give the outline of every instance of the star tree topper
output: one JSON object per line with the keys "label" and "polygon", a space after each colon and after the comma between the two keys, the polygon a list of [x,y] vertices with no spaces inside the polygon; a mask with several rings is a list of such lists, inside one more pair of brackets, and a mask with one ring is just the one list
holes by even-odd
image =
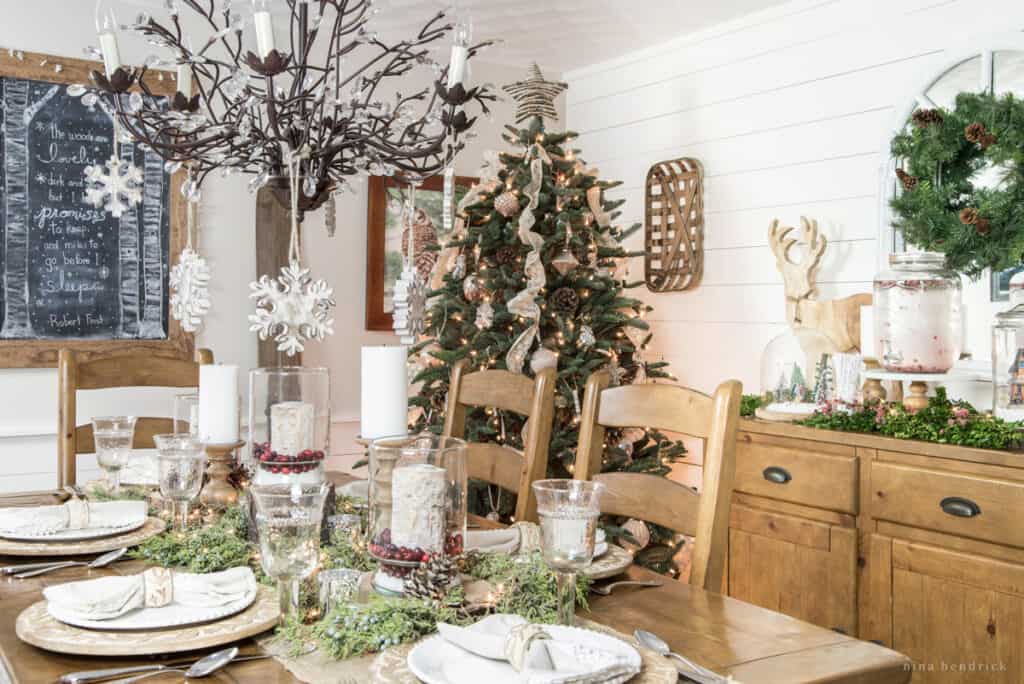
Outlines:
{"label": "star tree topper", "polygon": [[301,266],[298,261],[292,260],[288,266],[282,267],[280,277],[273,279],[264,274],[258,281],[250,283],[250,298],[256,299],[256,313],[249,315],[250,331],[256,332],[262,341],[272,337],[277,343],[277,349],[291,356],[304,350],[304,343],[310,339],[322,340],[333,333],[333,319],[329,317],[330,309],[334,306],[333,291],[324,280],[313,281],[309,274],[309,269]]}
{"label": "star tree topper", "polygon": [[552,82],[545,80],[538,65],[534,62],[529,70],[529,79],[504,86],[503,90],[509,93],[518,104],[516,115],[516,123],[521,123],[533,117],[547,118],[553,121],[558,121],[557,110],[554,105],[555,98],[564,91],[568,89],[568,84],[563,82]]}

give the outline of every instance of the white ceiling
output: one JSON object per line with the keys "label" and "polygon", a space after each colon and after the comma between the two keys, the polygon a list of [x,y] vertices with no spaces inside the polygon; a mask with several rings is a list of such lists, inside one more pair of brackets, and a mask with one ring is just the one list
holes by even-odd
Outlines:
{"label": "white ceiling", "polygon": [[[460,6],[468,9],[473,20],[474,40],[499,38],[505,41],[480,57],[487,61],[524,66],[535,60],[548,70],[561,72],[610,59],[635,50],[660,43],[781,3],[785,0],[460,0]],[[453,3],[442,0],[376,0],[375,5],[382,9],[374,20],[382,36],[405,35],[418,28],[432,12],[448,7]]]}

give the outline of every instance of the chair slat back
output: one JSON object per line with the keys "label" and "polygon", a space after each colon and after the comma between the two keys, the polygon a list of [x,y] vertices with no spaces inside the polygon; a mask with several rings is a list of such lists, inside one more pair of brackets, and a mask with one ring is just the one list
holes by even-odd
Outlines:
{"label": "chair slat back", "polygon": [[[213,363],[213,353],[207,349],[196,350],[196,362],[149,355],[132,354],[107,357],[82,362],[72,349],[60,349],[58,359],[58,487],[76,483],[77,453],[93,453],[94,443],[91,424],[77,425],[77,395],[78,391],[132,387],[198,387],[200,365]],[[133,447],[152,448],[152,435],[173,431],[173,420],[169,418],[141,418],[137,423]]]}
{"label": "chair slat back", "polygon": [[592,479],[604,484],[607,488],[601,499],[602,512],[613,515],[641,519],[692,536],[696,536],[701,497],[693,489],[674,481],[644,473],[614,472],[593,475]]}
{"label": "chair slat back", "polygon": [[470,407],[492,407],[520,414],[530,418],[522,452],[493,443],[471,443],[469,450],[469,476],[517,493],[516,520],[536,521],[536,499],[531,486],[534,481],[546,477],[548,450],[554,414],[554,387],[556,372],[552,369],[544,369],[532,380],[521,375],[502,370],[486,370],[468,373],[468,361],[462,360],[453,367],[447,401],[443,435],[464,438],[467,414]]}
{"label": "chair slat back", "polygon": [[[723,382],[711,397],[691,389],[664,384],[646,384],[609,388],[609,375],[603,372],[591,375],[585,390],[579,442],[574,474],[577,479],[597,479],[608,488],[601,502],[603,512],[646,520],[695,537],[690,584],[718,592],[722,584],[728,540],[728,524],[735,469],[735,452],[742,384],[734,380]],[[704,438],[703,487],[700,496],[683,485],[653,475],[634,473],[600,473],[606,428],[647,427]]]}
{"label": "chair slat back", "polygon": [[[141,449],[155,448],[154,435],[174,432],[174,422],[172,418],[141,417],[136,420],[132,448]],[[92,424],[85,424],[75,427],[75,448],[76,454],[95,453],[95,445]]]}

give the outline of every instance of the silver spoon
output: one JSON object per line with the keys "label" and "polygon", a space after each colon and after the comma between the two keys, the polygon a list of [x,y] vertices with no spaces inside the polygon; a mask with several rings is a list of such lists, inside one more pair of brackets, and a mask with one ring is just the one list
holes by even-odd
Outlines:
{"label": "silver spoon", "polygon": [[592,585],[590,588],[591,591],[597,594],[606,596],[611,594],[614,589],[624,586],[653,587],[658,587],[662,586],[662,582],[655,580],[623,580],[601,585]]}
{"label": "silver spoon", "polygon": [[187,668],[176,667],[158,664],[75,672],[63,675],[57,680],[62,684],[84,684],[108,679],[128,674],[144,673],[127,679],[116,680],[121,684],[138,681],[157,674],[169,672],[179,672],[190,678],[199,678],[206,677],[230,663],[261,659],[271,657],[267,655],[259,655],[237,658],[239,648],[231,647],[210,654],[195,662]]}
{"label": "silver spoon", "polygon": [[725,678],[672,651],[666,642],[656,635],[646,630],[636,629],[633,633],[639,644],[663,656],[674,658],[684,665],[689,671],[684,675],[702,684],[720,684],[726,682]]}
{"label": "silver spoon", "polygon": [[34,569],[29,569],[23,568],[13,576],[19,579],[28,578],[44,574],[48,572],[64,568],[82,566],[92,569],[96,569],[104,567],[120,559],[127,551],[127,547],[124,547],[108,552],[89,562],[79,561],[66,561],[57,563]]}

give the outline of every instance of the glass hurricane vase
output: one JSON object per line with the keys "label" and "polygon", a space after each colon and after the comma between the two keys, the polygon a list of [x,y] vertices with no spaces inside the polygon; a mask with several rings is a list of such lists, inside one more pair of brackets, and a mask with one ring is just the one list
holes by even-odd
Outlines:
{"label": "glass hurricane vase", "polygon": [[246,465],[253,474],[253,484],[266,485],[293,483],[316,484],[324,481],[324,461],[329,452],[330,414],[330,379],[328,369],[297,367],[271,367],[256,369],[250,372],[249,436],[250,456]]}

